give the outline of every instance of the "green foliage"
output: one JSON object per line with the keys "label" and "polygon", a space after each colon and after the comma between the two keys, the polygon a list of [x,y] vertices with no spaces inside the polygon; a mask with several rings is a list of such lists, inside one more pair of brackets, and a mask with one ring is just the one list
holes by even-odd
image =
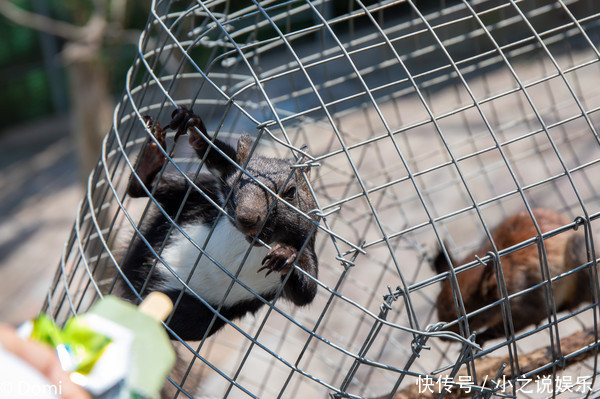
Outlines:
{"label": "green foliage", "polygon": [[[34,119],[42,118],[50,114],[60,111],[60,103],[56,98],[66,98],[68,93],[65,68],[60,57],[60,51],[65,40],[58,38],[52,38],[59,53],[47,54],[44,61],[44,50],[52,52],[50,48],[42,49],[42,33],[16,24],[0,16],[0,35],[3,39],[0,48],[0,117],[3,121],[3,128]],[[116,95],[120,94],[124,88],[125,75],[136,54],[134,44],[120,42],[106,43],[102,51],[102,61],[106,67],[110,78],[110,90]],[[83,26],[93,12],[93,0],[40,0],[51,18],[71,23],[76,26]],[[125,29],[143,29],[148,16],[148,2],[144,0],[127,0],[125,22]],[[33,11],[32,0],[0,0],[12,2],[19,7],[29,11]],[[49,64],[58,69],[57,74],[49,74]],[[106,7],[110,7],[114,2],[107,0]],[[107,15],[110,15],[110,9],[106,9]],[[50,76],[56,80],[51,83]]]}
{"label": "green foliage", "polygon": [[45,115],[52,111],[52,107],[48,81],[43,66],[41,58],[41,49],[38,33],[34,31],[14,24],[0,17],[0,37],[7,38],[0,48],[0,118],[4,121],[3,125],[8,126],[39,115]]}
{"label": "green foliage", "polygon": [[51,94],[49,88],[49,84],[47,76],[43,68],[39,67],[33,67],[17,74],[17,79],[8,79],[4,80],[0,84],[0,90],[4,93],[0,97],[0,117],[8,123],[5,126],[15,122],[37,118],[42,115],[46,115],[52,112]]}

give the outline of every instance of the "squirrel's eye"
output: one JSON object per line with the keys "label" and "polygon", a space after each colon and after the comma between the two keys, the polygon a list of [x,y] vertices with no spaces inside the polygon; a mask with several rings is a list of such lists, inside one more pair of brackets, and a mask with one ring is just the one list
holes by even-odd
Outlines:
{"label": "squirrel's eye", "polygon": [[291,186],[283,193],[283,197],[287,200],[292,200],[294,197],[296,193],[296,188],[295,186]]}

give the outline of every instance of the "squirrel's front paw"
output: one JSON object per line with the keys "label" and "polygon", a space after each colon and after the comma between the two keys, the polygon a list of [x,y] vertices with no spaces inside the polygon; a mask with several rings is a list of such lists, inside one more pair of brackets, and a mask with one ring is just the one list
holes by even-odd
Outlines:
{"label": "squirrel's front paw", "polygon": [[146,170],[152,171],[160,169],[165,162],[166,158],[161,148],[166,151],[166,129],[162,128],[158,122],[155,122],[153,118],[149,116],[144,116],[143,118],[146,124],[146,127],[151,130],[156,142],[149,138],[140,160],[140,164],[138,167],[138,173],[141,171],[143,175],[145,169]]}
{"label": "squirrel's front paw", "polygon": [[296,258],[298,252],[295,248],[288,246],[283,246],[277,243],[269,252],[262,262],[262,267],[256,272],[258,273],[263,270],[267,270],[266,277],[272,272],[275,271],[285,275],[291,270],[292,264]]}
{"label": "squirrel's front paw", "polygon": [[178,137],[188,132],[190,133],[189,141],[193,148],[198,148],[206,145],[204,139],[194,128],[195,126],[205,137],[207,134],[207,130],[201,118],[185,107],[182,106],[173,111],[172,115],[172,119],[168,126],[171,129],[177,131],[173,140],[178,140]]}

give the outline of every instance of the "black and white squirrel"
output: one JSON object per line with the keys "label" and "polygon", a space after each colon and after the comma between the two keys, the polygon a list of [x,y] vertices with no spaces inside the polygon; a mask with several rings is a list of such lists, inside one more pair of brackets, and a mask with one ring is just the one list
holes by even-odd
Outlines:
{"label": "black and white squirrel", "polygon": [[[241,135],[236,148],[218,139],[212,142],[225,156],[210,145],[205,126],[201,119],[185,108],[178,108],[173,113],[171,122],[164,128],[150,117],[144,117],[158,144],[149,138],[143,151],[137,158],[136,177],[132,173],[127,190],[130,197],[146,197],[149,191],[162,209],[206,254],[202,255],[199,249],[182,234],[154,204],[139,229],[151,248],[137,234],[121,265],[123,273],[137,292],[144,296],[153,291],[165,292],[175,303],[184,287],[174,273],[192,289],[196,295],[186,289],[167,325],[183,340],[199,340],[214,333],[227,324],[198,299],[196,294],[205,301],[227,319],[232,320],[257,311],[264,304],[247,287],[268,301],[273,300],[285,279],[281,296],[300,306],[311,303],[317,292],[318,262],[314,249],[316,228],[315,215],[310,219],[302,215],[283,202],[290,204],[306,213],[317,208],[301,168],[292,168],[294,161],[255,155],[249,157],[253,142],[248,134]],[[167,159],[159,147],[166,148],[165,136],[168,129],[176,130],[175,139],[189,132],[189,142],[211,173],[200,173],[190,178],[198,189],[192,187],[182,174],[163,174],[160,179],[156,178]],[[279,196],[273,196],[237,167],[233,162],[242,167],[258,181]],[[219,264],[246,286],[233,281],[215,262]],[[126,287],[122,296],[134,300],[136,295]],[[223,214],[206,197],[224,209],[230,217]],[[270,249],[259,243],[257,239],[268,245]],[[295,269],[292,263],[305,272]],[[310,171],[304,167],[305,176]],[[160,255],[158,261],[153,251]]]}

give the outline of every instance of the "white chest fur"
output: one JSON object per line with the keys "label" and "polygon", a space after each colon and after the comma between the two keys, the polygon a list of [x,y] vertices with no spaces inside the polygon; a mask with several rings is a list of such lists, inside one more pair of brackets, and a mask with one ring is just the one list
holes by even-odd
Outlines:
{"label": "white chest fur", "polygon": [[[215,262],[221,266],[255,292],[261,294],[275,291],[281,282],[279,273],[272,273],[266,276],[266,270],[256,273],[268,251],[265,247],[251,247],[243,234],[233,226],[230,221],[223,217],[218,222],[208,242],[206,242],[211,226],[198,223],[182,225],[182,230],[202,249],[206,243],[205,251],[214,261],[205,255],[200,256],[201,252],[191,241],[178,231],[174,232],[169,244],[165,247],[162,253],[162,258],[182,280],[188,282],[188,286],[204,299],[212,304],[219,304],[224,300],[224,306],[230,306],[244,300],[254,299],[254,295],[247,289],[221,269]],[[166,288],[178,290],[182,288],[181,284],[165,266],[159,263],[159,271],[166,280]]]}

